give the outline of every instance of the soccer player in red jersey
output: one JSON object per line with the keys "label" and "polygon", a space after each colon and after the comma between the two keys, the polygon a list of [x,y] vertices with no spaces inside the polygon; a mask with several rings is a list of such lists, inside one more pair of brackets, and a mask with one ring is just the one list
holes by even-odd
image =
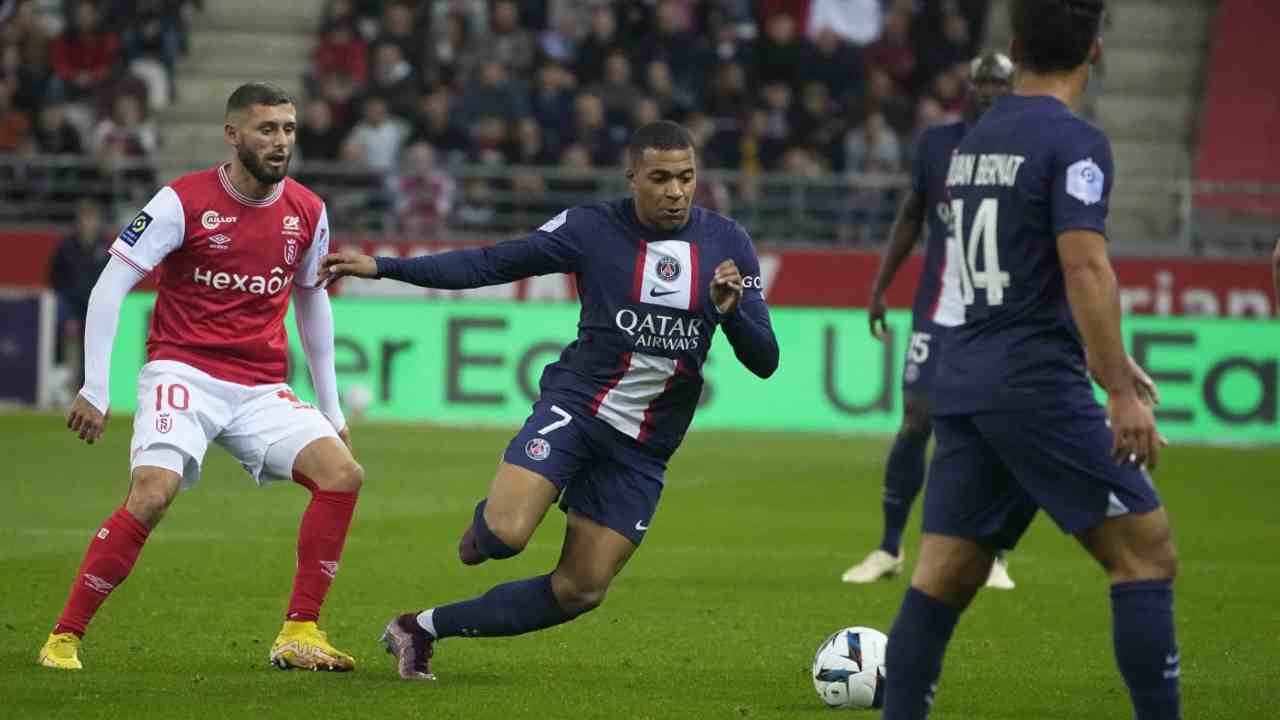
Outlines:
{"label": "soccer player in red jersey", "polygon": [[[126,499],[97,529],[74,580],[67,602],[39,656],[40,665],[63,669],[82,668],[77,652],[86,627],[108,595],[127,578],[148,536],[180,489],[195,485],[209,441],[216,441],[234,456],[258,483],[289,477],[312,493],[299,530],[297,571],[284,625],[269,654],[276,667],[342,671],[354,669],[353,657],[332,647],[315,623],[337,568],[364,474],[353,458],[336,388],[333,321],[328,296],[317,279],[318,262],[327,252],[330,231],[324,202],[286,174],[295,140],[296,108],[284,90],[259,81],[240,86],[227,101],[223,138],[236,151],[229,163],[181,177],[159,191],[120,234],[90,298],[85,337],[86,380],[68,413],[67,426],[89,445],[102,435],[109,412],[109,365],[121,302],[132,287],[153,269],[159,272],[159,289],[147,342],[147,361],[139,376],[139,399],[131,445],[131,483]],[[319,407],[302,402],[286,383],[288,359],[284,320],[292,294],[298,328]]]}

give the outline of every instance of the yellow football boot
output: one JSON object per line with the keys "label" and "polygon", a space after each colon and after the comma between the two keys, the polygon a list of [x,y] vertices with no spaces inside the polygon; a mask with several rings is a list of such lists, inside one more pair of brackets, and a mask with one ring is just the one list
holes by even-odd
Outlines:
{"label": "yellow football boot", "polygon": [[40,651],[37,662],[44,667],[67,670],[79,670],[83,667],[78,655],[81,639],[72,633],[50,634]]}
{"label": "yellow football boot", "polygon": [[316,623],[311,621],[302,622],[286,621],[282,629],[274,642],[269,655],[270,662],[278,668],[286,670],[294,668],[318,671],[334,671],[341,672],[354,670],[355,662],[353,657],[335,648],[329,643],[326,633],[319,630]]}

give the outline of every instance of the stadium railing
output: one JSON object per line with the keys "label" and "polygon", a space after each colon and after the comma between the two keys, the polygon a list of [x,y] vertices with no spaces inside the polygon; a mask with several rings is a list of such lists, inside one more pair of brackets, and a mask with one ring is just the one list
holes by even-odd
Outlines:
{"label": "stadium railing", "polygon": [[[385,236],[457,242],[488,240],[529,230],[568,206],[627,193],[625,178],[618,169],[476,165],[441,166],[422,173],[390,173],[343,163],[295,162],[292,174],[326,199],[335,230]],[[697,203],[732,215],[762,244],[868,248],[884,244],[897,206],[910,181],[899,175],[743,173],[708,169],[700,174]],[[61,225],[74,218],[75,204],[81,197],[95,197],[108,206],[117,224],[137,210],[162,183],[192,168],[161,171],[147,161],[121,160],[108,164],[80,156],[10,156],[0,156],[0,227]],[[1175,210],[1168,232],[1126,233],[1112,241],[1124,253],[1250,256],[1266,255],[1280,234],[1280,217],[1265,213],[1227,213],[1204,200],[1227,195],[1280,199],[1280,185],[1198,181],[1187,178],[1125,178],[1125,192],[1166,196]],[[1111,219],[1123,221],[1126,207],[1113,205]]]}

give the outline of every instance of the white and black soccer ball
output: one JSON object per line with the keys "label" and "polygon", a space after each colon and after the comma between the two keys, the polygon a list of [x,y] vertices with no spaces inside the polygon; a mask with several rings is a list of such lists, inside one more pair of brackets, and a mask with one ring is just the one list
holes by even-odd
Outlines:
{"label": "white and black soccer ball", "polygon": [[843,629],[833,634],[819,646],[814,658],[812,672],[814,685],[818,695],[828,707],[840,709],[866,709],[882,707],[885,677],[884,667],[887,638],[884,633],[870,628],[857,626]]}

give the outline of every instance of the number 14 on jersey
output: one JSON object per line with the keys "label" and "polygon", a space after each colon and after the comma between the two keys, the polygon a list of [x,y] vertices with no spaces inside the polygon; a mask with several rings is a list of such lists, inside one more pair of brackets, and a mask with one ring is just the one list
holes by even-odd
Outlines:
{"label": "number 14 on jersey", "polygon": [[[965,306],[975,303],[975,289],[986,289],[987,306],[1003,305],[1004,289],[1010,286],[1010,275],[1000,268],[997,227],[998,211],[998,199],[987,198],[980,201],[968,234],[964,233],[964,200],[952,198],[951,205],[953,230],[951,241],[958,243],[962,259],[959,265],[961,296]],[[982,259],[982,268],[978,266],[979,253]]]}

